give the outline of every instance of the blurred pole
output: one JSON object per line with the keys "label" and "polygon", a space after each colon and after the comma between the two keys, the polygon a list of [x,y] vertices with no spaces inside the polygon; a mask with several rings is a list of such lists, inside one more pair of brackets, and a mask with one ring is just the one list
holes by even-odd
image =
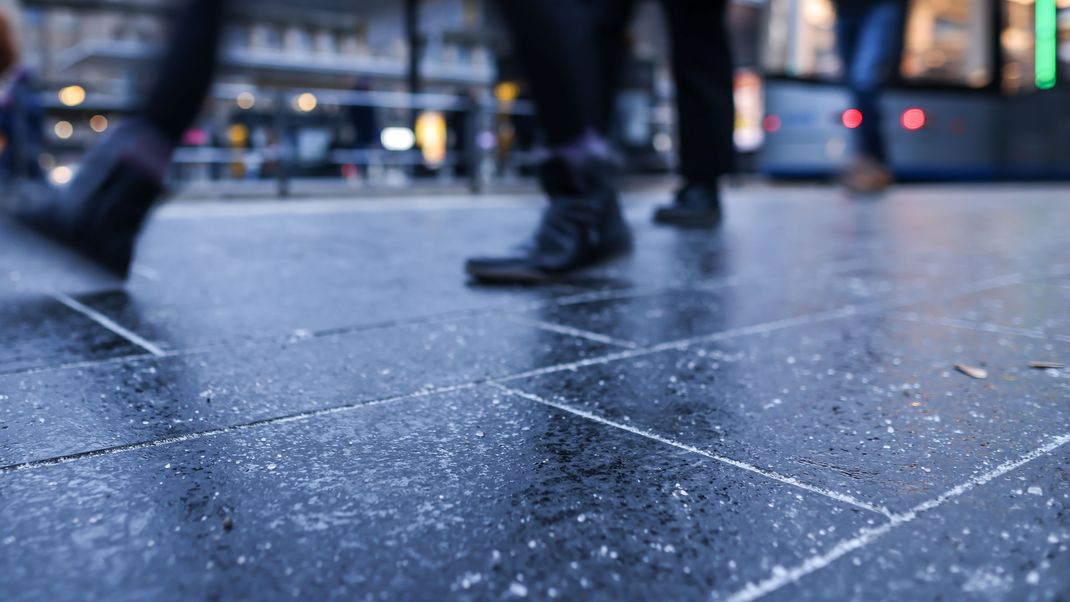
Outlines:
{"label": "blurred pole", "polygon": [[286,140],[287,114],[288,106],[286,93],[281,91],[275,96],[274,105],[273,125],[276,133],[276,169],[277,193],[280,198],[288,197],[290,193],[290,187],[288,167],[289,157],[288,145]]}
{"label": "blurred pole", "polygon": [[[414,95],[419,94],[421,89],[420,72],[421,45],[419,27],[419,0],[405,0],[404,7],[405,34],[408,42],[408,71],[407,75],[409,92]],[[420,113],[414,106],[409,115],[409,124],[413,132],[417,132],[416,123]],[[409,168],[410,176],[416,173],[417,169],[415,165]]]}
{"label": "blurred pole", "polygon": [[464,155],[464,160],[467,165],[470,191],[474,193],[479,193],[483,191],[482,166],[483,155],[478,143],[480,133],[483,129],[482,104],[478,99],[469,97],[466,98],[463,118],[465,122],[465,138],[462,142]]}
{"label": "blurred pole", "polygon": [[405,31],[409,50],[407,79],[409,92],[416,95],[421,91],[420,72],[421,44],[419,28],[419,0],[405,0],[404,5]]}

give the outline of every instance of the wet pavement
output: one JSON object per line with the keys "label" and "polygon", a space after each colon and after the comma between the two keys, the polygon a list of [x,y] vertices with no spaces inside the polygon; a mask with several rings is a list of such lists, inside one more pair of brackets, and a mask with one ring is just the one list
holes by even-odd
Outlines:
{"label": "wet pavement", "polygon": [[[879,201],[849,201],[833,189],[752,187],[728,191],[728,220],[718,233],[657,228],[646,221],[659,194],[633,194],[627,208],[638,238],[636,254],[550,287],[491,288],[465,283],[460,268],[467,254],[505,248],[526,234],[539,208],[534,196],[171,204],[152,220],[126,288],[0,222],[0,509],[0,600],[544,600],[1070,600],[1070,370],[1031,368],[1035,362],[1070,363],[1070,189],[1049,187],[906,187]],[[983,369],[985,378],[972,378],[955,365]]]}

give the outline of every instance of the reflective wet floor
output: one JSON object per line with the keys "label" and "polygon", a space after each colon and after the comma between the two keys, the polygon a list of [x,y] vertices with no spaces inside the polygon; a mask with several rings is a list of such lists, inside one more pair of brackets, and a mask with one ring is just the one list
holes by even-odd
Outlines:
{"label": "reflective wet floor", "polygon": [[668,192],[631,194],[626,205],[638,239],[635,255],[549,287],[492,288],[466,283],[460,270],[466,255],[507,248],[526,235],[540,208],[536,197],[174,203],[157,213],[143,241],[131,281],[124,288],[5,223],[0,225],[0,599],[5,600],[655,600],[1070,600],[1070,369],[1070,281],[1070,188],[1018,186],[906,187],[880,200],[851,201],[828,187],[745,187],[727,192],[727,221],[719,232],[670,230],[647,223],[652,207]]}

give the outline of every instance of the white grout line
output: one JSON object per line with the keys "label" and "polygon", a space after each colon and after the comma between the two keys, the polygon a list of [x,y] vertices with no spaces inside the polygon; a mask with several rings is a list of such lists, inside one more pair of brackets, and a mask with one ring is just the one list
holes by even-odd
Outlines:
{"label": "white grout line", "polygon": [[893,312],[889,316],[894,319],[915,323],[988,333],[999,334],[1066,343],[1070,343],[1070,335],[1046,334],[1041,331],[1011,327],[976,321],[945,317],[937,317],[911,312]]}
{"label": "white grout line", "polygon": [[545,367],[493,379],[499,382],[508,382],[567,371],[574,371],[582,368],[608,364],[618,361],[642,357],[667,351],[684,350],[695,345],[757,334],[764,334],[792,327],[818,323],[856,315],[857,311],[853,308],[835,310],[727,330],[722,332],[683,339],[582,360]]}
{"label": "white grout line", "polygon": [[510,316],[506,318],[513,322],[529,326],[533,326],[543,330],[565,335],[584,339],[595,342],[632,349],[636,349],[641,346],[632,342],[619,339],[580,329],[536,319],[527,319],[520,316]]}
{"label": "white grout line", "polygon": [[316,417],[326,416],[401,401],[473,388],[479,385],[470,383],[425,390],[415,393],[381,399],[365,401],[307,411],[275,418],[268,418],[246,423],[156,439],[39,460],[34,460],[0,467],[0,475],[14,473],[34,469],[61,465],[80,460],[114,455],[211,437],[229,433],[234,433],[270,425],[277,425],[293,423]]}
{"label": "white grout line", "polygon": [[590,412],[576,408],[567,404],[556,402],[491,381],[489,384],[509,394],[561,410],[606,426],[618,429],[664,444],[705,457],[730,466],[754,473],[766,478],[809,491],[858,508],[879,514],[890,520],[894,517],[886,508],[873,505],[845,494],[808,484],[797,479],[758,467],[751,464],[716,454],[663,436],[656,433],[607,419]]}
{"label": "white grout line", "polygon": [[726,602],[753,602],[830,565],[838,559],[875,541],[894,529],[912,522],[925,512],[938,508],[947,502],[991,481],[1005,475],[1030,462],[1051,453],[1070,442],[1070,433],[1055,438],[1046,445],[1015,460],[1006,462],[992,470],[955,487],[934,499],[921,503],[908,512],[894,515],[890,522],[875,528],[862,529],[857,537],[842,541],[825,553],[813,556],[788,570],[778,570],[770,577],[758,583],[752,583],[727,598]]}
{"label": "white grout line", "polygon": [[51,295],[55,300],[90,319],[106,329],[157,357],[163,357],[168,354],[156,345],[115,322],[106,316],[79,302],[68,295],[60,293]]}
{"label": "white grout line", "polygon": [[[851,306],[744,327],[625,351],[584,360],[556,365],[493,379],[495,384],[517,380],[610,363],[672,350],[684,350],[694,345],[745,336],[767,333],[792,327],[818,323],[881,310],[906,304],[902,301],[870,303],[864,306]],[[208,350],[166,352],[97,312],[66,295],[54,294],[53,298],[139,346],[155,357],[174,357],[203,352]],[[260,421],[226,429],[182,436],[186,438],[208,436],[236,428],[249,428],[282,420],[299,419],[340,410],[346,410],[376,402],[364,402],[354,405],[338,406],[311,413],[301,413],[279,418],[275,421]],[[145,359],[144,354],[93,362],[82,362],[65,365],[60,368],[84,368],[106,363]],[[100,449],[61,458],[31,463],[26,467],[43,466],[55,461],[69,461],[99,455]],[[439,389],[431,389],[432,393],[449,391],[478,385],[487,380],[481,379],[471,383]],[[607,297],[612,298],[622,293],[615,291],[597,291],[590,293],[583,293],[576,296]],[[45,367],[22,372],[38,373],[58,369],[55,367]],[[428,320],[432,322],[444,321],[452,316],[439,316]],[[154,442],[145,442],[130,450],[152,446]],[[639,295],[658,294],[643,290]],[[119,447],[114,452],[126,451],[128,447]],[[382,327],[408,324],[391,323]],[[160,439],[161,445],[173,440]],[[451,318],[462,319],[466,316],[458,315]],[[560,297],[549,304],[561,302]],[[1000,278],[1014,278],[1014,274]],[[470,317],[485,315],[473,313]],[[0,468],[0,475],[7,470]],[[638,292],[632,289],[631,294]]]}

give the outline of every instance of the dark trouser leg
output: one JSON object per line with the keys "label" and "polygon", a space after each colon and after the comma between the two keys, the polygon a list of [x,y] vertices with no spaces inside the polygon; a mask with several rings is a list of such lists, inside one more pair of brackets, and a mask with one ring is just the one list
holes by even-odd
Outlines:
{"label": "dark trouser leg", "polygon": [[596,71],[598,75],[597,130],[605,137],[609,138],[615,111],[615,107],[627,50],[625,43],[625,33],[634,11],[635,0],[589,0],[593,16],[593,37],[596,49]]}
{"label": "dark trouser leg", "polygon": [[594,33],[593,0],[502,0],[500,4],[512,31],[517,50],[532,86],[539,115],[550,145],[550,156],[540,168],[541,182],[550,202],[531,241],[507,255],[470,258],[464,269],[475,280],[495,283],[542,282],[562,276],[630,250],[631,238],[618,204],[606,139],[599,134],[600,106],[604,97],[602,78],[598,65],[599,50]]}
{"label": "dark trouser leg", "polygon": [[726,2],[722,0],[662,0],[671,28],[673,71],[676,84],[679,121],[681,173],[688,182],[715,185],[719,177],[733,170],[735,152],[733,139],[735,118],[733,87],[733,67],[729,42],[725,25]]}
{"label": "dark trouser leg", "polygon": [[172,25],[169,44],[155,69],[159,74],[146,97],[141,112],[142,117],[176,144],[201,110],[215,75],[227,0],[187,0],[185,6],[181,7]]}
{"label": "dark trouser leg", "polygon": [[845,10],[840,16],[839,36],[847,84],[851,91],[856,108],[862,112],[863,120],[857,131],[857,152],[881,163],[887,163],[887,151],[882,129],[884,117],[880,101],[882,89],[898,67],[901,51],[904,16],[899,2],[889,2],[875,5],[864,10]]}
{"label": "dark trouser leg", "polygon": [[722,219],[718,179],[733,170],[735,151],[733,135],[735,118],[732,59],[725,23],[726,0],[661,0],[668,18],[672,42],[673,71],[676,85],[679,139],[680,171],[686,184],[678,193],[674,203],[659,208],[655,214],[655,222],[681,226],[710,227],[718,225]]}
{"label": "dark trouser leg", "polygon": [[174,23],[171,41],[158,68],[158,76],[147,97],[139,118],[130,120],[113,130],[85,156],[77,176],[66,190],[46,195],[34,195],[35,202],[18,209],[19,219],[120,277],[128,274],[138,236],[151,207],[163,194],[163,177],[170,160],[172,150],[200,110],[211,84],[220,40],[225,0],[189,0],[181,9]]}
{"label": "dark trouser leg", "polygon": [[592,15],[587,2],[580,0],[501,0],[499,4],[511,33],[517,55],[531,84],[540,122],[551,147],[570,145],[595,128],[600,95],[594,80],[598,75],[595,60],[595,46],[591,37]]}

